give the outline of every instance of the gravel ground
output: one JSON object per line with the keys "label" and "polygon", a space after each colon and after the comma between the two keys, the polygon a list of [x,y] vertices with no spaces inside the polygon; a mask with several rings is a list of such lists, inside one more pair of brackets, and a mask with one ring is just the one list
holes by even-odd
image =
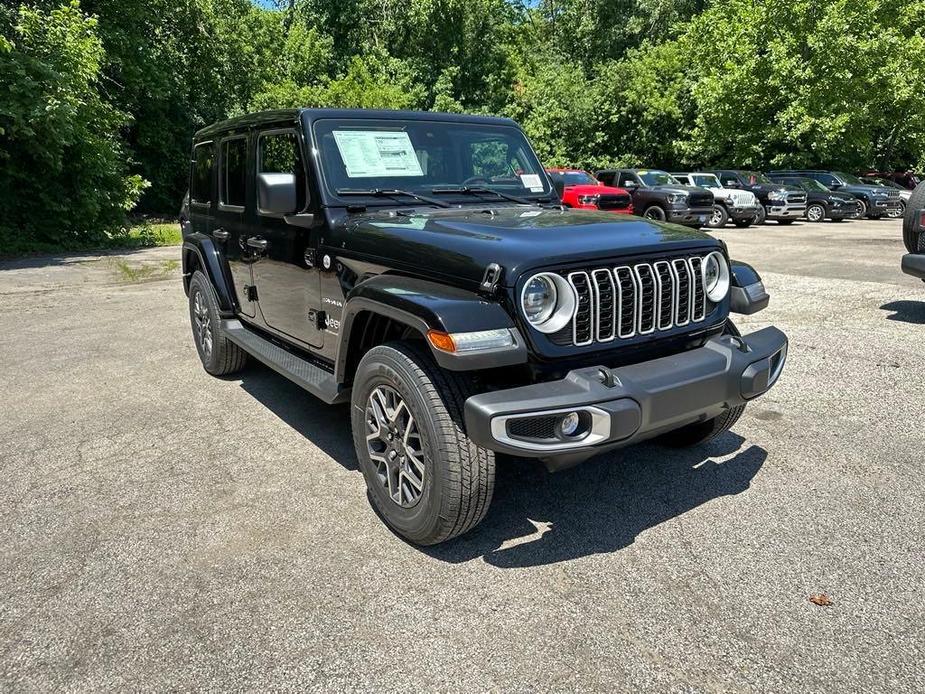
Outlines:
{"label": "gravel ground", "polygon": [[[0,422],[0,691],[200,690],[397,691],[923,691],[925,687],[925,561],[923,444],[925,285],[900,273],[900,223],[880,221],[723,231],[733,255],[758,266],[773,297],[770,309],[740,323],[745,330],[775,324],[791,336],[790,360],[780,385],[749,408],[734,431],[708,446],[678,454],[652,445],[628,449],[554,475],[525,462],[502,465],[494,504],[484,525],[455,543],[421,551],[393,537],[370,509],[355,461],[345,408],[326,408],[268,369],[251,365],[241,378],[211,379],[197,363],[173,248],[138,252],[120,258],[84,256],[0,263],[0,379],[4,400]],[[807,598],[822,592],[832,605],[816,606]]]}

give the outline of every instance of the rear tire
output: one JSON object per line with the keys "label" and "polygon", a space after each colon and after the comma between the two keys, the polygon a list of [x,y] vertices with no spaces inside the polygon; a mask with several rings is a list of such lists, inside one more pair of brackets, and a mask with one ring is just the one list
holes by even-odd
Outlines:
{"label": "rear tire", "polygon": [[189,288],[189,301],[190,319],[197,351],[204,368],[209,373],[216,376],[228,375],[243,369],[247,361],[247,353],[224,336],[221,325],[218,302],[212,284],[200,270],[194,272]]}
{"label": "rear tire", "polygon": [[925,183],[921,183],[914,190],[906,208],[903,220],[903,238],[905,247],[909,253],[915,253],[922,252],[919,247],[923,244],[919,239],[920,233],[915,231],[916,225],[916,216],[920,214],[925,207]]}
{"label": "rear tire", "polygon": [[467,532],[483,520],[492,499],[495,475],[495,453],[476,445],[466,436],[463,424],[463,404],[470,393],[470,382],[462,375],[439,368],[426,350],[410,343],[395,342],[375,347],[364,355],[357,369],[352,393],[351,419],[355,449],[373,505],[388,526],[411,542],[422,545],[437,544]]}
{"label": "rear tire", "polygon": [[[709,420],[688,425],[667,433],[659,437],[658,441],[664,445],[677,448],[691,447],[710,441],[732,428],[744,412],[746,405],[744,404],[729,409]],[[727,320],[726,328],[724,334],[739,336],[742,335],[731,320]]]}
{"label": "rear tire", "polygon": [[824,206],[817,203],[813,203],[808,206],[805,215],[808,222],[816,223],[824,221],[826,216],[826,210]]}

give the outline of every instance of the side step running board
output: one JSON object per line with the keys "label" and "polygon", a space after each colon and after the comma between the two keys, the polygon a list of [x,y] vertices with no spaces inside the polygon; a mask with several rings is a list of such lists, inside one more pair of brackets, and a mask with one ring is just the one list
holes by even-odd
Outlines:
{"label": "side step running board", "polygon": [[328,404],[346,401],[348,392],[339,388],[332,373],[290,352],[244,327],[238,319],[222,320],[222,328],[227,338],[257,359]]}

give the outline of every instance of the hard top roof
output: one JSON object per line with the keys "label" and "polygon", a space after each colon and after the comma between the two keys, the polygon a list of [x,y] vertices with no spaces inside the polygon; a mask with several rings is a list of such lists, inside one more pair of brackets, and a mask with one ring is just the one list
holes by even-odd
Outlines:
{"label": "hard top roof", "polygon": [[465,114],[415,111],[356,109],[301,108],[291,108],[245,114],[209,125],[196,132],[194,140],[198,140],[227,131],[276,123],[294,123],[305,117],[310,122],[317,120],[331,118],[358,118],[371,119],[432,121],[456,123],[470,123],[519,127],[512,119],[499,117]]}

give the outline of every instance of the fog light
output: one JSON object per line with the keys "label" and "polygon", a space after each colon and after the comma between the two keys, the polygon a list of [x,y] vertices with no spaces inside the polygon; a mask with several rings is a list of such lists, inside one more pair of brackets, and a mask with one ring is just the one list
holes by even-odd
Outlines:
{"label": "fog light", "polygon": [[580,418],[578,412],[570,412],[561,418],[558,425],[558,430],[561,437],[571,437],[578,431],[580,424]]}

